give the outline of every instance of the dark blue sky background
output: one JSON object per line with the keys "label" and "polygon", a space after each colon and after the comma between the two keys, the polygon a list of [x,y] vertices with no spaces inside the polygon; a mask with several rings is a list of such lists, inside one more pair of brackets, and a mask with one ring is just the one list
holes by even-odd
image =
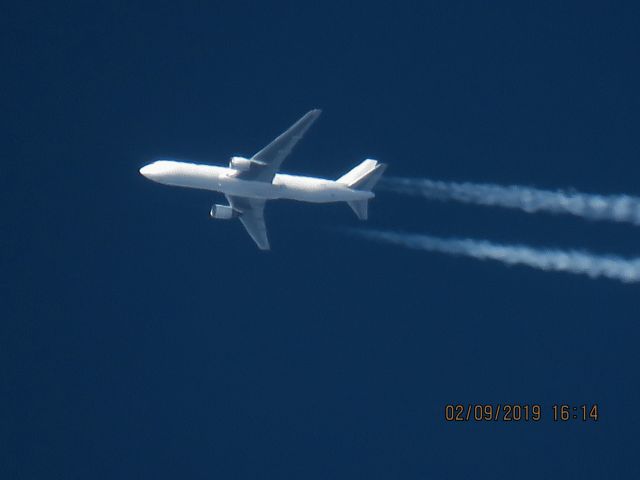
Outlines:
{"label": "dark blue sky background", "polygon": [[[219,195],[155,185],[137,174],[142,165],[161,156],[224,164],[231,154],[253,154],[310,108],[323,107],[324,114],[286,163],[284,170],[335,178],[368,156],[389,163],[389,175],[519,184],[640,195],[640,28],[638,2],[337,2],[333,5],[238,2],[101,2],[17,2],[2,13],[2,236],[0,477],[11,478],[638,478],[639,330],[639,286],[406,250],[341,236],[329,228],[358,224],[347,206],[272,202],[266,212],[273,252],[259,252],[238,222],[213,222],[207,212]],[[629,226],[413,200],[381,193],[371,206],[370,226],[640,256],[640,231]],[[444,406],[449,402],[541,403],[544,417],[540,423],[445,423]],[[553,423],[552,403],[599,403],[602,417],[597,423]]]}

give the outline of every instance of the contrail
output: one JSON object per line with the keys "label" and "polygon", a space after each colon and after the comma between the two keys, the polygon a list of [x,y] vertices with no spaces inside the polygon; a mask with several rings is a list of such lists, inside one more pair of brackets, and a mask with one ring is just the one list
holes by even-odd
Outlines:
{"label": "contrail", "polygon": [[409,234],[389,231],[349,229],[346,231],[363,238],[399,245],[408,248],[465,256],[483,260],[494,260],[510,265],[523,265],[546,271],[555,271],[586,275],[592,278],[602,277],[617,280],[628,283],[640,281],[640,258],[627,259],[611,255],[599,256],[585,251],[542,249],[521,245],[502,245],[483,240],[447,238],[441,238],[427,235]]}
{"label": "contrail", "polygon": [[428,179],[386,178],[380,184],[380,189],[407,195],[420,196],[431,199],[444,200],[453,200],[464,203],[519,209],[529,213],[544,211],[555,213],[570,214],[593,220],[603,220],[619,222],[626,222],[640,226],[640,198],[627,195],[614,195],[608,196],[575,192],[551,191],[515,185],[507,186],[492,184],[463,183],[438,181]]}

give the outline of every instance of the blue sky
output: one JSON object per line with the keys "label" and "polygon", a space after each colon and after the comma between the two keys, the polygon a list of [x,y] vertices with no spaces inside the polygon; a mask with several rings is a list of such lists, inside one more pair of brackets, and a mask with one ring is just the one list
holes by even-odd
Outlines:
{"label": "blue sky", "polygon": [[[221,2],[62,4],[27,2],[9,7],[4,18],[2,95],[5,154],[1,177],[4,206],[2,309],[2,463],[6,478],[470,478],[631,478],[640,474],[637,459],[638,349],[637,286],[403,249],[342,236],[333,229],[359,225],[347,206],[273,202],[265,210],[273,252],[259,252],[237,222],[213,222],[207,215],[218,195],[153,185],[138,174],[139,167],[160,156],[223,164],[231,155],[252,155],[310,108],[322,107],[324,114],[284,165],[285,171],[336,178],[367,157],[389,163],[388,175],[639,195],[638,6],[632,2],[475,3],[455,2],[375,2],[323,5]],[[634,226],[406,198],[383,192],[371,204],[369,225],[374,228],[637,256],[640,233]],[[446,423],[443,416],[446,403],[541,403],[544,417],[539,423]],[[553,403],[599,403],[602,418],[596,423],[553,423],[550,410]]]}

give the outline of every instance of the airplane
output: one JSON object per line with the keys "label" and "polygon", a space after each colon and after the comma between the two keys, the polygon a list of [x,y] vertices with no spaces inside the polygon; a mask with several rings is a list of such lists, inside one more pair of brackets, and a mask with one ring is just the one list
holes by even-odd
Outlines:
{"label": "airplane", "polygon": [[368,201],[375,196],[372,190],[386,168],[386,164],[368,158],[337,180],[332,180],[277,173],[285,159],[322,112],[318,108],[308,112],[288,129],[269,144],[250,158],[235,156],[231,158],[228,167],[206,165],[166,160],[158,160],[142,167],[138,172],[152,181],[167,185],[209,190],[224,193],[229,205],[212,205],[210,212],[211,219],[238,218],[254,241],[261,250],[270,250],[264,217],[264,209],[267,200],[286,199],[316,203],[347,202],[359,219],[366,220],[368,216]]}

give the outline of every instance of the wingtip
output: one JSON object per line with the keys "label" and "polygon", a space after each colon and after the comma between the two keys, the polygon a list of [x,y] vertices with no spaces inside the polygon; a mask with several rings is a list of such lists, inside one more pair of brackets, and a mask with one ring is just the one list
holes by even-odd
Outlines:
{"label": "wingtip", "polygon": [[270,251],[271,249],[270,243],[268,239],[265,239],[265,241],[258,242],[256,241],[258,248],[262,251]]}

